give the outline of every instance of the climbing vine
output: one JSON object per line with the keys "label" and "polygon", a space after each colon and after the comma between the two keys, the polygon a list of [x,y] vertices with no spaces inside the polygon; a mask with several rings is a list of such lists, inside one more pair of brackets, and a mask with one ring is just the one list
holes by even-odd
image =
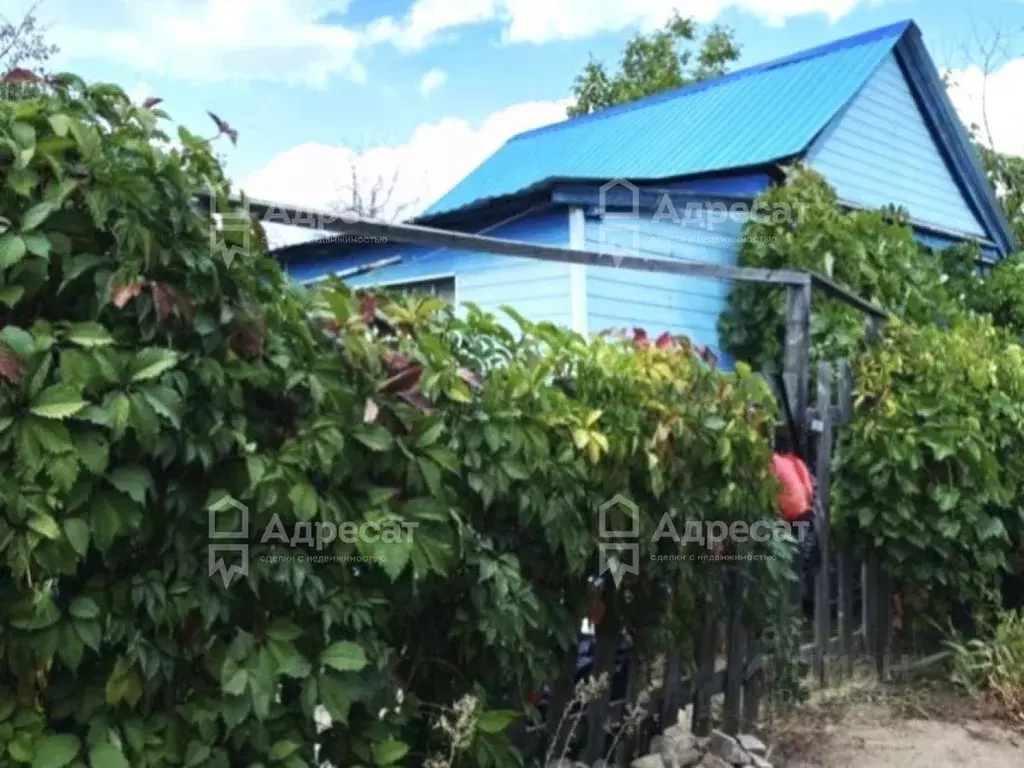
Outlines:
{"label": "climbing vine", "polygon": [[[1015,337],[1004,329],[1019,331],[1024,288],[1018,259],[1010,259],[985,276],[979,276],[977,248],[963,246],[938,253],[919,244],[901,210],[844,211],[834,191],[816,172],[799,167],[791,169],[787,183],[766,193],[770,203],[788,205],[800,214],[786,222],[750,222],[739,257],[743,266],[798,267],[816,270],[892,313],[881,338],[868,343],[863,316],[855,310],[818,298],[811,320],[812,357],[821,360],[852,359],[854,367],[856,417],[843,431],[834,458],[833,518],[837,532],[863,553],[880,557],[913,604],[945,622],[954,603],[991,604],[1009,552],[1019,542],[1022,482],[1021,429],[1024,412],[1024,359]],[[721,326],[726,346],[739,357],[763,366],[780,361],[784,298],[768,299],[756,285],[735,288]]]}
{"label": "climbing vine", "polygon": [[[600,508],[617,494],[629,500],[639,521],[637,569],[599,596],[602,621],[621,621],[652,647],[692,626],[699,601],[718,611],[722,566],[685,557],[707,552],[702,543],[652,538],[665,515],[681,533],[690,522],[751,523],[772,520],[771,432],[777,415],[764,381],[743,366],[722,373],[683,338],[586,339],[553,326],[471,310],[463,318],[439,301],[353,293],[339,283],[308,291],[290,282],[266,249],[259,226],[239,217],[222,191],[231,188],[207,141],[182,128],[171,145],[157,99],[136,106],[119,89],[64,75],[44,81],[22,70],[7,83],[0,117],[0,766],[205,766],[416,765],[455,754],[469,766],[517,765],[505,732],[511,720],[530,711],[529,695],[559,673],[595,598],[587,583],[600,565]],[[737,543],[731,552],[776,555],[754,560],[747,610],[763,620],[786,586],[791,541]],[[617,527],[633,527],[621,503],[610,513]],[[214,209],[196,205],[196,193],[212,191]],[[234,141],[235,131],[218,118],[218,132]]]}

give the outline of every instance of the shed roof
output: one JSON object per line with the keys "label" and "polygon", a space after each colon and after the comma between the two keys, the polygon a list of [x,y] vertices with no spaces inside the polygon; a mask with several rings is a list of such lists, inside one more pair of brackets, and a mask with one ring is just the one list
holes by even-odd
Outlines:
{"label": "shed roof", "polygon": [[447,221],[473,209],[534,192],[566,180],[599,182],[620,178],[637,182],[674,179],[763,167],[800,158],[818,136],[864,86],[888,54],[895,50],[940,148],[976,212],[1003,253],[1016,249],[1017,243],[921,39],[920,30],[909,19],[721,76],[514,136],[418,218],[418,222]]}
{"label": "shed roof", "polygon": [[824,127],[860,89],[913,22],[905,21],[667,92],[520,134],[514,137],[425,212],[425,217],[448,212],[494,198],[523,192],[548,179],[654,179],[688,176],[732,169],[760,166],[801,154]]}

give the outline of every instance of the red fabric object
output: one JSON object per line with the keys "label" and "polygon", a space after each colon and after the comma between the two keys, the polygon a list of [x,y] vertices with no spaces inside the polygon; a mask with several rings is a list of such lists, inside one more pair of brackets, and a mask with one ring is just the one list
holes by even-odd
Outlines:
{"label": "red fabric object", "polygon": [[799,456],[790,453],[773,455],[773,470],[780,483],[781,487],[777,500],[778,509],[783,518],[791,523],[803,518],[813,507],[813,483],[807,466]]}

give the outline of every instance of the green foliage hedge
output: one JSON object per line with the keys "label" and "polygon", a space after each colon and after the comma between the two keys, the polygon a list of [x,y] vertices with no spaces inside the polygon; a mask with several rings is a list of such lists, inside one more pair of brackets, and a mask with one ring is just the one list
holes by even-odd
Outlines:
{"label": "green foliage hedge", "polygon": [[[819,296],[815,302],[811,319],[812,356],[820,361],[849,357],[854,363],[855,418],[841,433],[834,460],[833,515],[836,531],[866,555],[878,556],[904,590],[910,604],[945,624],[950,607],[958,601],[991,606],[999,577],[1011,553],[1020,546],[1024,404],[1024,356],[1018,343],[1024,295],[1019,258],[1008,259],[983,278],[976,268],[978,251],[963,246],[938,254],[918,244],[902,210],[843,211],[834,190],[815,172],[796,166],[787,183],[766,193],[767,202],[799,212],[790,222],[750,222],[740,254],[742,265],[762,267],[798,266],[821,272],[893,314],[881,338],[868,344],[863,314]],[[764,366],[780,359],[784,298],[767,301],[762,288],[743,285],[734,291],[721,326],[727,347],[742,358]]]}
{"label": "green foliage hedge", "polygon": [[[774,487],[769,468],[774,406],[762,380],[741,366],[735,375],[715,371],[682,340],[585,340],[561,329],[471,312],[461,318],[435,299],[397,302],[331,285],[311,294],[291,284],[263,247],[260,229],[240,232],[192,206],[197,190],[228,188],[208,143],[181,128],[173,148],[160,131],[162,111],[132,104],[118,89],[63,76],[49,83],[20,83],[0,105],[0,597],[0,766],[195,766],[416,765],[451,748],[433,725],[450,704],[470,693],[484,704],[469,748],[473,765],[516,764],[503,730],[532,690],[561,670],[591,596],[586,586],[598,563],[598,506],[619,492],[640,506],[641,569],[607,600],[607,615],[639,627],[638,637],[656,646],[667,630],[688,627],[700,602],[719,608],[720,569],[681,560],[649,561],[651,553],[678,554],[674,541],[648,541],[664,512],[682,533],[688,520],[772,520]],[[228,587],[208,575],[209,509],[218,509],[218,531],[241,524],[235,501],[248,507],[249,572]],[[755,560],[748,609],[754,622],[783,591],[788,560]],[[334,536],[338,529],[362,524],[414,526],[412,538]],[[260,534],[275,522],[320,546],[298,548]],[[234,260],[220,257],[223,243],[250,247]],[[333,723],[319,734],[314,715],[323,709]],[[217,211],[231,213],[220,193]]]}

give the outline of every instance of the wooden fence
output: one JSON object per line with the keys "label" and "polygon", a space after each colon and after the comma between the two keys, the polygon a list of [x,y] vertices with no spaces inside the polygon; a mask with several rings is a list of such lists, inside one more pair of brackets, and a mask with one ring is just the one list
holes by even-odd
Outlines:
{"label": "wooden fence", "polygon": [[[610,686],[577,711],[572,703],[577,674],[577,647],[570,651],[562,678],[555,682],[546,707],[545,722],[539,725],[518,724],[513,731],[514,741],[532,765],[543,765],[546,755],[566,755],[590,764],[607,755],[611,744],[616,743],[608,764],[627,767],[633,758],[648,751],[652,738],[677,722],[681,708],[692,706],[691,730],[698,736],[707,735],[713,727],[712,710],[715,699],[721,698],[720,721],[713,724],[729,734],[759,732],[763,697],[771,693],[772,670],[759,653],[758,642],[744,626],[741,610],[749,583],[748,568],[740,561],[723,566],[727,619],[722,622],[719,610],[705,610],[690,638],[680,638],[680,647],[652,660],[633,650],[628,654],[626,695],[613,699]],[[839,428],[851,418],[851,379],[849,363],[842,361],[836,365],[819,364],[816,373],[814,406],[806,410],[807,442],[821,506],[815,520],[821,561],[815,576],[814,609],[808,623],[808,641],[800,649],[801,665],[822,686],[837,675],[852,674],[856,665],[868,658],[883,675],[890,641],[891,605],[889,585],[877,563],[860,564],[845,550],[832,551],[830,539],[830,459]],[[595,661],[588,676],[614,675],[616,644],[630,632],[611,617],[597,628]],[[620,727],[628,708],[645,688],[649,695],[642,724],[632,736],[615,741],[610,734]],[[695,649],[694,673],[685,674],[683,646]],[[570,722],[580,714],[572,743],[566,744],[569,727],[558,728],[564,717]],[[798,606],[803,598],[798,584],[791,597]],[[557,731],[559,744],[551,741]]]}

